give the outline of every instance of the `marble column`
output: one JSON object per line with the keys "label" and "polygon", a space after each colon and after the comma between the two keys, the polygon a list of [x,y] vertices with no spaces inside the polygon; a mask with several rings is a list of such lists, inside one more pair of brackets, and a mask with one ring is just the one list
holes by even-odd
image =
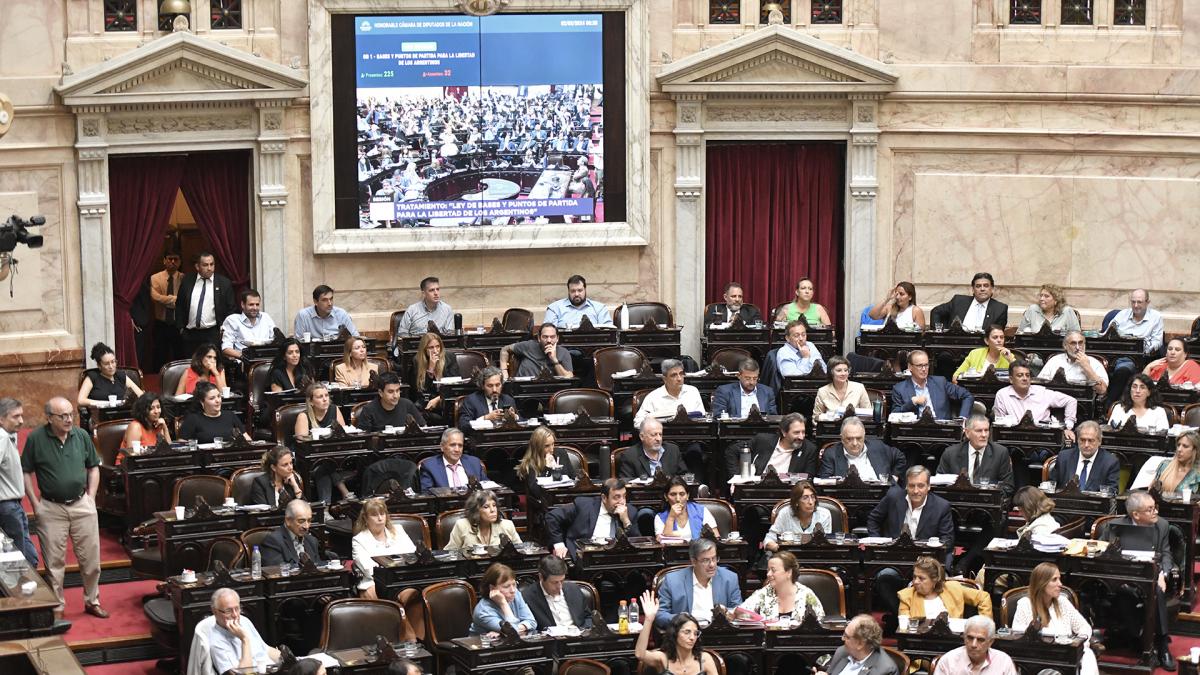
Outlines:
{"label": "marble column", "polygon": [[675,294],[673,306],[676,323],[682,326],[681,351],[699,360],[701,356],[700,343],[703,316],[705,279],[705,209],[703,190],[705,171],[705,140],[701,122],[703,94],[678,94],[673,96],[676,102],[677,124],[674,130],[676,145],[675,210]]}
{"label": "marble column", "polygon": [[93,344],[103,341],[110,346],[114,344],[112,255],[108,187],[108,147],[105,121],[106,107],[82,107],[77,110],[77,149],[78,195],[77,206],[80,235],[81,267],[80,271],[83,295],[83,342],[85,355]]}
{"label": "marble column", "polygon": [[292,303],[287,296],[288,257],[286,247],[288,237],[285,213],[288,195],[285,185],[285,160],[288,143],[284,128],[284,101],[265,101],[260,104],[256,159],[258,219],[256,266],[258,273],[258,289],[263,297],[264,310],[282,327],[291,325],[288,308],[302,303]]}
{"label": "marble column", "polygon": [[846,264],[844,303],[846,323],[843,335],[843,350],[853,350],[854,336],[859,327],[858,318],[863,307],[874,301],[876,292],[876,224],[878,181],[877,173],[879,129],[877,124],[878,102],[876,95],[851,95],[850,100],[852,108],[852,124],[847,155],[847,168],[849,199],[845,236],[846,250],[842,253]]}

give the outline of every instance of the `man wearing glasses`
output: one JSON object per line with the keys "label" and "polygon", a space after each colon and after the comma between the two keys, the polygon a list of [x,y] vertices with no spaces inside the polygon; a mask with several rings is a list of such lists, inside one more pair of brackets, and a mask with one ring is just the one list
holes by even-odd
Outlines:
{"label": "man wearing glasses", "polygon": [[[1104,523],[1101,539],[1111,542],[1119,538],[1126,526],[1137,526],[1151,529],[1155,560],[1160,568],[1156,587],[1155,630],[1156,646],[1160,662],[1164,669],[1175,671],[1175,662],[1169,650],[1168,622],[1166,600],[1166,580],[1176,568],[1176,563],[1173,559],[1169,541],[1169,525],[1165,519],[1159,518],[1157,503],[1149,493],[1143,490],[1129,492],[1125,504],[1127,515]],[[1126,630],[1135,637],[1141,634],[1143,612],[1136,606],[1140,601],[1136,593],[1120,592],[1117,596],[1117,616],[1126,617]],[[1123,548],[1146,548],[1126,543]]]}
{"label": "man wearing glasses", "polygon": [[224,673],[232,669],[256,668],[279,662],[281,652],[266,645],[250,619],[241,615],[240,597],[234,589],[220,588],[212,595],[211,604],[216,626],[209,631],[209,645],[212,668],[215,672]]}
{"label": "man wearing glasses", "polygon": [[928,410],[932,411],[934,418],[940,420],[952,419],[951,401],[958,401],[958,416],[964,418],[970,415],[974,401],[973,397],[968,390],[948,381],[943,377],[930,374],[930,358],[924,350],[914,350],[909,354],[908,363],[911,377],[894,384],[891,394],[891,412],[913,412],[920,417]]}
{"label": "man wearing glasses", "polygon": [[697,538],[689,545],[690,568],[677,570],[665,576],[658,590],[659,606],[654,622],[659,629],[665,628],[676,614],[688,612],[704,626],[712,620],[714,608],[718,605],[728,608],[734,608],[741,604],[742,598],[737,575],[728,569],[719,567],[719,557],[716,542],[706,538]]}
{"label": "man wearing glasses", "polygon": [[[56,613],[60,618],[65,609],[63,590],[66,544],[69,535],[78,561],[84,589],[85,612],[102,619],[110,616],[99,604],[100,544],[95,497],[98,488],[100,459],[89,435],[74,425],[75,412],[71,402],[62,397],[54,397],[44,406],[48,423],[32,432],[27,439],[21,461],[26,494],[34,510],[42,556],[50,575],[50,581],[60,603]],[[40,496],[34,491],[35,475]]]}

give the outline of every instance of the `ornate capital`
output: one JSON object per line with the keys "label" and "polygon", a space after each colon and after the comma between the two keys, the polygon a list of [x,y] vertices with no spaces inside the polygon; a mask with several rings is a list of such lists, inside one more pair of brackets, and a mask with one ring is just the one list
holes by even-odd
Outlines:
{"label": "ornate capital", "polygon": [[260,198],[260,206],[265,209],[281,209],[286,206],[287,202],[286,198],[278,197],[274,197],[270,198]]}
{"label": "ornate capital", "polygon": [[877,187],[871,186],[862,186],[860,187],[851,187],[850,192],[852,198],[858,200],[874,200],[877,196]]}
{"label": "ornate capital", "polygon": [[678,187],[677,185],[675,192],[676,198],[682,201],[690,202],[699,200],[702,195],[702,189],[699,187],[688,186],[690,187]]}

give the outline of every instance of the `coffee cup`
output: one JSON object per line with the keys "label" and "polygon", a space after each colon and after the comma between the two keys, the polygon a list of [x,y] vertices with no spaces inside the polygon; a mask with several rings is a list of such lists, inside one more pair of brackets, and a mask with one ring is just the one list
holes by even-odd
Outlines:
{"label": "coffee cup", "polygon": [[741,539],[739,531],[732,531],[728,533],[728,539],[731,540],[736,541]]}
{"label": "coffee cup", "polygon": [[898,630],[904,631],[908,630],[910,621],[910,617],[905,615],[901,615],[897,617],[898,627],[897,625]]}
{"label": "coffee cup", "polygon": [[310,342],[312,339],[312,333],[307,331],[303,333],[302,337],[304,342]]}
{"label": "coffee cup", "polygon": [[181,520],[185,519],[185,506],[176,506],[174,508],[175,512],[175,516],[177,520]]}
{"label": "coffee cup", "polygon": [[937,546],[941,543],[939,537],[929,537],[926,543],[930,546]]}
{"label": "coffee cup", "polygon": [[232,497],[226,497],[224,501],[224,506],[232,508],[236,507],[237,505],[236,499]]}
{"label": "coffee cup", "polygon": [[221,394],[223,397],[227,397],[231,396],[231,388],[228,386],[226,386],[221,388]]}

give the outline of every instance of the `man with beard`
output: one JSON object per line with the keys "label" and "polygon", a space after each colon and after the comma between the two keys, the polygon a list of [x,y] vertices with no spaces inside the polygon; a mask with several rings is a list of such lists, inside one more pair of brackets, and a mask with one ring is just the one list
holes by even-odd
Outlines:
{"label": "man with beard", "polygon": [[543,323],[550,323],[562,329],[573,329],[579,326],[582,318],[586,316],[593,325],[612,325],[612,314],[604,304],[587,298],[586,279],[580,275],[573,275],[567,281],[568,296],[551,304],[547,308]]}
{"label": "man with beard", "polygon": [[253,289],[248,289],[240,293],[241,314],[233,314],[226,318],[222,326],[222,353],[232,359],[239,359],[248,344],[270,342],[274,337],[276,325],[270,316],[261,310],[262,302],[260,294]]}

